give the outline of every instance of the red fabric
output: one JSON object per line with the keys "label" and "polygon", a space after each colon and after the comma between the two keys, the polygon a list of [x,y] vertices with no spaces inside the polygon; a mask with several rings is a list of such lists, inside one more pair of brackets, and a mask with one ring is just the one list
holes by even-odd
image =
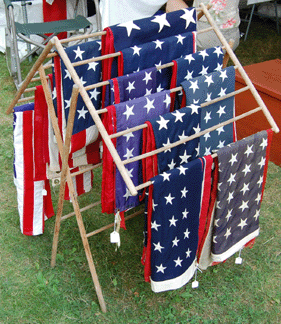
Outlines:
{"label": "red fabric", "polygon": [[123,53],[121,52],[119,53],[121,54],[118,58],[118,76],[123,76],[124,74],[124,63],[123,65],[124,60]]}
{"label": "red fabric", "polygon": [[120,219],[121,217],[120,227],[124,229],[125,230],[126,230],[125,217],[125,212],[123,211],[121,212],[120,213]]}
{"label": "red fabric", "polygon": [[[102,183],[102,189],[101,198],[102,212],[110,214],[114,212],[115,206],[115,166],[111,155],[104,141],[103,142],[103,160]],[[103,123],[109,135],[116,133],[116,114],[114,106],[107,106],[108,113],[103,114]],[[116,139],[111,139],[115,147],[116,147]]]}
{"label": "red fabric", "polygon": [[54,216],[54,211],[52,201],[50,185],[49,180],[45,180],[45,190],[47,191],[47,195],[46,195],[43,197],[44,211],[45,216],[49,219],[50,218],[53,216]]}
{"label": "red fabric", "polygon": [[[43,18],[44,22],[48,22],[60,20],[66,20],[67,18],[67,8],[66,1],[64,0],[55,0],[52,5],[48,4],[45,0],[43,0]],[[68,37],[67,36],[67,32],[63,32],[58,35],[59,40],[60,39]]]}
{"label": "red fabric", "polygon": [[268,129],[270,130],[267,130],[268,140],[266,152],[266,162],[264,168],[263,185],[262,189],[262,193],[261,202],[262,202],[265,186],[266,182],[268,166],[270,151],[273,136],[273,132],[272,129]]}
{"label": "red fabric", "polygon": [[116,78],[115,78],[111,81],[113,81],[114,91],[114,96],[115,104],[119,104],[120,102],[120,92],[118,82]]}
{"label": "red fabric", "polygon": [[[172,76],[170,85],[170,89],[172,89],[176,87],[177,83],[177,70],[178,68],[177,63],[174,59],[173,61],[171,61],[175,64],[172,67]],[[170,94],[171,99],[170,110],[171,112],[174,111],[174,106],[176,94],[177,93],[173,92],[171,93]]]}

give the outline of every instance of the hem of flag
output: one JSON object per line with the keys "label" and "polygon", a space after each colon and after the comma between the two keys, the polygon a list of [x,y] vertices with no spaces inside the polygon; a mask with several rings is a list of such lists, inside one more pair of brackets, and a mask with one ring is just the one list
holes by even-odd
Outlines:
{"label": "hem of flag", "polygon": [[211,257],[213,262],[222,262],[229,258],[230,257],[235,253],[245,246],[248,242],[252,240],[259,235],[259,229],[258,229],[253,232],[245,237],[222,254],[215,254],[211,253]]}
{"label": "hem of flag", "polygon": [[153,292],[161,292],[178,289],[185,285],[193,276],[196,269],[196,260],[194,260],[190,267],[181,275],[175,278],[163,281],[160,282],[151,280],[151,287]]}

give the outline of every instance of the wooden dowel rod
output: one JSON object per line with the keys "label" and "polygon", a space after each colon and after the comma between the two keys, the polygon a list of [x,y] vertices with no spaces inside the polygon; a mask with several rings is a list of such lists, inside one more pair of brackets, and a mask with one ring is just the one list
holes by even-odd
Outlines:
{"label": "wooden dowel rod", "polygon": [[20,103],[33,100],[35,99],[35,96],[30,96],[32,97],[27,97],[19,99],[17,102],[18,103]]}
{"label": "wooden dowel rod", "polygon": [[48,54],[46,58],[52,58],[58,55],[57,52],[53,52],[53,53]]}
{"label": "wooden dowel rod", "polygon": [[[199,20],[203,17],[201,16],[204,16],[204,11],[202,10],[200,11],[199,12],[197,16],[197,20]],[[213,5],[209,3],[206,8],[207,8],[208,11],[212,6]],[[199,9],[198,7],[197,9]]]}
{"label": "wooden dowel rod", "polygon": [[85,87],[85,89],[86,91],[96,88],[100,87],[111,84],[108,82],[110,81],[105,81],[101,82],[91,85]]}
{"label": "wooden dowel rod", "polygon": [[271,115],[263,101],[258,92],[255,88],[252,82],[241,64],[228,43],[222,34],[218,27],[216,27],[215,23],[212,17],[203,3],[201,3],[200,6],[204,12],[205,15],[211,26],[214,27],[214,30],[220,41],[225,47],[230,57],[234,64],[238,67],[238,71],[239,71],[247,86],[249,86],[252,93],[257,103],[262,109],[264,114],[272,128],[275,133],[279,133],[279,129],[275,121]]}
{"label": "wooden dowel rod", "polygon": [[32,88],[27,88],[24,90],[24,94],[25,93],[31,92],[36,90],[36,87],[30,87]]}
{"label": "wooden dowel rod", "polygon": [[45,64],[47,65],[43,65],[44,69],[47,69],[52,68],[52,64]]}
{"label": "wooden dowel rod", "polygon": [[[87,238],[97,234],[110,228],[114,227],[114,223],[110,223],[112,224],[109,224],[94,231],[87,234]],[[144,209],[141,210],[136,212],[132,214],[125,217],[125,221],[126,221],[135,217],[143,213],[144,213]]]}
{"label": "wooden dowel rod", "polygon": [[[37,78],[33,78],[30,80],[30,84],[32,82],[36,82],[41,81],[41,78],[39,77],[35,77]],[[47,74],[46,78],[48,81],[50,79],[48,75]]]}
{"label": "wooden dowel rod", "polygon": [[161,153],[167,150],[175,147],[181,144],[183,144],[194,139],[199,137],[205,134],[227,125],[231,123],[246,117],[263,109],[261,108],[263,107],[258,107],[254,109],[238,116],[230,119],[222,123],[216,125],[198,133],[187,137],[184,139],[175,142],[171,144],[141,155],[125,160],[122,161],[124,165],[141,160],[142,159]]}
{"label": "wooden dowel rod", "polygon": [[83,168],[80,170],[76,172],[72,173],[71,172],[71,177],[75,177],[76,176],[84,173],[95,169],[103,165],[101,164],[103,163],[99,163],[97,164]]}
{"label": "wooden dowel rod", "polygon": [[101,36],[106,35],[106,31],[99,31],[101,32],[97,32],[89,34],[75,36],[60,40],[61,45],[62,44],[78,40],[81,40],[89,38],[97,37]]}
{"label": "wooden dowel rod", "polygon": [[117,53],[113,53],[100,56],[91,58],[91,59],[84,60],[73,63],[72,64],[73,67],[79,66],[93,62],[99,61],[103,60],[120,56],[122,54],[119,52],[115,52]]}
{"label": "wooden dowel rod", "polygon": [[53,42],[49,42],[46,46],[37,60],[34,64],[27,76],[23,82],[20,88],[16,94],[14,98],[11,103],[6,112],[6,114],[10,114],[13,110],[13,109],[19,100],[21,96],[40,66],[46,58],[53,46]]}
{"label": "wooden dowel rod", "polygon": [[[80,212],[83,212],[92,208],[101,204],[101,201],[97,202],[96,202],[84,207],[80,209]],[[75,212],[72,212],[68,214],[61,217],[61,220],[64,220],[69,218],[75,215]]]}
{"label": "wooden dowel rod", "polygon": [[60,56],[69,72],[74,82],[78,86],[80,94],[84,101],[84,102],[88,109],[107,147],[120,173],[130,192],[133,196],[137,196],[137,192],[133,183],[126,169],[122,163],[121,159],[116,150],[95,108],[89,96],[82,83],[63,48],[57,37],[55,37],[51,40],[55,43],[55,45],[60,55]]}

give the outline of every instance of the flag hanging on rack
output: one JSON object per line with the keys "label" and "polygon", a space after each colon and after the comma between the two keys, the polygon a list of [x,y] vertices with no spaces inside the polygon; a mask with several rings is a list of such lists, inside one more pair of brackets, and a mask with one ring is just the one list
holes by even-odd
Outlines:
{"label": "flag hanging on rack", "polygon": [[116,104],[134,99],[157,92],[164,90],[159,88],[157,77],[157,71],[156,67],[143,70],[123,76],[108,80],[110,84],[106,86],[105,95],[105,99],[102,107],[106,107],[110,105]]}
{"label": "flag hanging on rack", "polygon": [[[57,110],[57,115],[61,131],[64,137],[69,112],[71,95],[74,83],[69,72],[62,59],[57,55],[54,59],[54,63],[55,87],[53,93],[53,98],[55,106]],[[75,152],[90,144],[98,139],[98,131],[84,101],[79,94],[77,102],[73,131],[73,135],[71,141],[71,153]],[[101,56],[101,43],[98,41],[92,41],[65,48],[65,51],[72,64],[78,63],[85,60]],[[89,62],[89,63],[76,66],[75,69],[80,80],[85,88],[88,85],[92,85],[101,81],[101,65],[100,61]],[[101,88],[95,88],[87,91],[90,98],[96,110],[101,109]]]}
{"label": "flag hanging on rack", "polygon": [[[224,54],[221,47],[213,47],[215,48],[210,48],[184,56],[173,61],[171,84],[171,89],[180,86],[183,81],[187,80],[216,71],[222,70],[223,58]],[[173,102],[175,99],[175,109],[177,109],[181,106],[182,92],[180,93],[176,92],[171,95],[173,108]]]}
{"label": "flag hanging on rack", "polygon": [[[118,52],[124,49],[140,45],[146,43],[160,40],[171,36],[178,35],[183,33],[196,31],[196,12],[195,8],[188,8],[169,13],[127,22],[105,28],[106,34],[102,36],[102,55]],[[113,58],[111,58],[103,61],[103,67],[102,71],[103,75],[103,80],[107,80],[111,78],[111,70]]]}
{"label": "flag hanging on rack", "polygon": [[[200,112],[197,114],[192,114],[192,108],[187,107],[174,111],[174,112],[159,116],[146,122],[147,128],[143,130],[143,147],[142,154],[152,151],[154,147],[155,149],[162,148],[194,134],[200,129]],[[163,152],[151,157],[146,158],[142,160],[143,168],[143,174],[144,182],[148,181],[151,177],[172,169],[195,159],[199,154],[199,137],[193,140],[177,146],[173,148],[168,148]]]}
{"label": "flag hanging on rack", "polygon": [[[152,42],[145,43],[140,45],[124,49],[120,52],[121,54],[118,58],[118,75],[125,75],[127,74],[156,66],[156,67],[172,62],[174,59],[196,52],[196,32],[189,32],[173,36]],[[159,76],[157,77],[161,78],[161,86],[164,90],[170,87],[171,75],[171,68],[166,68],[158,71]]]}
{"label": "flag hanging on rack", "polygon": [[[201,113],[200,127],[202,131],[235,117],[235,113],[234,96],[222,100],[201,108],[201,104],[209,102],[214,99],[221,98],[230,93],[235,91],[235,68],[232,66],[221,71],[217,71],[207,74],[182,82],[182,86],[184,91],[185,97],[182,102],[182,106],[186,106],[191,108],[194,114],[198,114],[200,109]],[[217,150],[233,142],[236,138],[235,123],[230,123],[200,137],[200,156],[208,155]]]}
{"label": "flag hanging on rack", "polygon": [[[143,124],[145,121],[168,112],[170,108],[170,90],[157,93],[108,107],[108,112],[104,114],[103,121],[109,135]],[[126,210],[139,204],[139,200],[137,196],[132,197],[118,169],[114,166],[112,158],[105,144],[104,146],[103,159],[102,201],[102,212],[113,213],[116,208],[122,211]],[[142,130],[128,133],[113,140],[113,142],[120,157],[124,160],[140,155],[141,151],[141,140]],[[126,168],[135,186],[139,185],[139,177],[141,162],[137,161],[126,165]]]}
{"label": "flag hanging on rack", "polygon": [[212,258],[213,262],[222,262],[241,249],[250,241],[259,235],[259,217],[262,198],[266,179],[269,154],[272,137],[272,130],[260,132],[221,149],[217,152],[218,156],[219,170],[217,202],[215,209],[214,225],[212,241]]}
{"label": "flag hanging on rack", "polygon": [[39,235],[44,233],[44,223],[45,219],[52,217],[54,214],[51,197],[51,193],[49,184],[49,180],[34,181],[34,103],[19,106],[14,108],[14,181],[17,191],[17,198],[21,232],[25,235]]}
{"label": "flag hanging on rack", "polygon": [[159,175],[151,179],[152,184],[150,184],[147,205],[147,246],[145,252],[145,280],[151,282],[151,287],[154,292],[160,292],[179,288],[186,284],[192,277],[196,269],[196,254],[198,243],[198,236],[199,220],[202,215],[202,211],[203,201],[208,200],[210,192],[210,178],[212,162],[211,156],[197,159],[172,170]]}

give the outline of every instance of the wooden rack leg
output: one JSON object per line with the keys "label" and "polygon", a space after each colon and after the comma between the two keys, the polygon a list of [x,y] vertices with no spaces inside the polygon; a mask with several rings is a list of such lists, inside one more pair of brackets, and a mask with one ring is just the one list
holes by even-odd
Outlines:
{"label": "wooden rack leg", "polygon": [[[101,289],[95,267],[92,255],[90,249],[82,217],[76,195],[70,171],[67,165],[66,170],[66,179],[68,184],[70,196],[73,206],[76,217],[77,222],[83,244],[89,267],[94,285],[101,309],[104,312],[106,312],[106,306]],[[62,138],[60,132],[55,111],[52,100],[51,94],[47,84],[47,80],[43,66],[41,65],[39,69],[39,73],[44,91],[47,103],[55,134],[57,141],[58,147],[61,154],[63,157],[64,146]],[[52,252],[52,263],[55,264],[55,257],[57,250],[59,231],[61,218],[61,214],[60,216],[56,218],[57,231],[56,236],[56,240],[54,240]]]}

